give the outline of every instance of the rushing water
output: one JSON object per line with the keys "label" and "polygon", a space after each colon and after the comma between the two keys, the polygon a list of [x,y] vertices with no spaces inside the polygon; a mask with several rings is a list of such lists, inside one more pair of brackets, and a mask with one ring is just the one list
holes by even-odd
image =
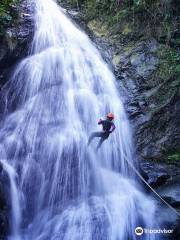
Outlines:
{"label": "rushing water", "polygon": [[[155,204],[152,199],[144,194],[134,174],[127,164],[126,160],[133,162],[133,148],[128,123],[124,109],[115,86],[115,78],[104,62],[96,49],[85,34],[80,31],[64,14],[62,9],[52,0],[37,0],[31,3],[35,10],[35,33],[31,48],[31,54],[18,65],[12,77],[5,87],[7,105],[10,110],[1,126],[0,135],[0,146],[3,165],[10,178],[12,208],[11,227],[11,234],[10,239],[37,240],[133,240],[137,238],[134,232],[135,227],[139,226],[151,228],[155,226]],[[114,112],[116,129],[103,144],[98,153],[94,151],[98,140],[93,141],[91,146],[87,147],[88,137],[92,131],[100,129],[97,123],[98,118],[105,115],[108,111]],[[142,238],[151,240],[158,239],[155,235],[146,235]]]}

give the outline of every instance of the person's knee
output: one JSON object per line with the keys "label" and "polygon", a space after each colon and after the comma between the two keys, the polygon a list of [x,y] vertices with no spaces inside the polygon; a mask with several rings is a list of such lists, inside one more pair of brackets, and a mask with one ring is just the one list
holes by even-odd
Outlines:
{"label": "person's knee", "polygon": [[91,134],[89,138],[91,139],[95,137],[96,133],[95,132],[91,133]]}
{"label": "person's knee", "polygon": [[93,137],[101,137],[101,132],[94,132],[94,133]]}
{"label": "person's knee", "polygon": [[107,140],[109,136],[104,136],[103,139],[103,141]]}

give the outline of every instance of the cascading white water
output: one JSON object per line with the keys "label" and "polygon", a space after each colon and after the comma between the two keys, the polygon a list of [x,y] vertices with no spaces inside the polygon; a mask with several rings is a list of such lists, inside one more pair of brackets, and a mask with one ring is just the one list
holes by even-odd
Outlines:
{"label": "cascading white water", "polygon": [[[7,102],[12,111],[5,119],[0,131],[1,148],[3,152],[3,157],[17,170],[19,179],[18,190],[21,196],[17,205],[12,204],[13,211],[18,211],[17,206],[21,206],[21,214],[18,214],[16,234],[12,231],[11,238],[15,240],[18,238],[28,240],[92,240],[124,240],[128,239],[135,240],[136,236],[134,230],[138,225],[150,228],[157,225],[154,223],[155,213],[155,204],[151,199],[141,192],[141,188],[134,175],[127,165],[126,158],[133,163],[133,150],[128,123],[124,109],[115,86],[115,78],[104,62],[96,49],[85,34],[80,31],[64,14],[62,9],[52,0],[37,0],[31,3],[35,6],[35,21],[36,27],[31,49],[31,55],[22,61],[17,67],[12,77],[5,87]],[[94,152],[96,139],[91,146],[87,147],[88,137],[92,131],[99,129],[97,122],[98,118],[110,111],[114,112],[116,129],[103,144],[98,153]],[[154,235],[145,234],[143,239],[153,240],[158,238]]]}
{"label": "cascading white water", "polygon": [[12,233],[13,237],[17,240],[19,240],[19,231],[18,233],[19,227],[21,216],[21,212],[19,202],[19,195],[17,185],[15,180],[16,176],[17,175],[12,166],[9,165],[6,161],[7,160],[0,160],[1,165],[2,163],[3,169],[7,172],[10,182],[10,194],[12,210],[11,212],[12,212],[11,216],[12,220],[12,227],[11,225]]}

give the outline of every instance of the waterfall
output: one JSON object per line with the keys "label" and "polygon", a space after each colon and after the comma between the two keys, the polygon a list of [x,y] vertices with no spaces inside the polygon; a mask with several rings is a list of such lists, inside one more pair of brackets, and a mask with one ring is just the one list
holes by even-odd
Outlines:
{"label": "waterfall", "polygon": [[10,196],[12,209],[11,213],[12,212],[11,216],[12,220],[12,226],[11,226],[13,238],[15,238],[16,240],[20,240],[19,235],[18,229],[19,231],[19,226],[21,219],[21,215],[20,204],[20,199],[16,182],[16,177],[17,175],[12,166],[9,165],[6,161],[7,160],[0,160],[1,165],[2,163],[3,168],[6,172],[9,178],[10,184]]}
{"label": "waterfall", "polygon": [[[16,231],[12,230],[10,239],[35,240],[119,240],[138,239],[133,230],[138,226],[150,228],[156,226],[155,216],[156,206],[154,201],[144,193],[134,174],[127,164],[126,159],[136,165],[130,129],[124,108],[115,85],[115,78],[95,47],[86,35],[76,27],[53,0],[32,0],[32,6],[35,10],[34,18],[35,24],[35,32],[30,51],[30,56],[21,61],[15,70],[13,75],[4,88],[6,94],[7,104],[9,111],[1,125],[0,133],[1,147],[8,163],[18,174],[18,183],[15,188],[15,179],[11,176],[12,196],[12,211],[15,215],[11,219],[12,225],[16,226]],[[105,116],[109,112],[114,112],[116,129],[103,144],[99,151],[95,151],[97,140],[96,138],[88,148],[87,144],[88,138],[92,131],[100,130],[97,122],[99,117]],[[159,238],[152,234],[145,234],[143,240],[154,240]],[[16,187],[21,197],[17,197]]]}

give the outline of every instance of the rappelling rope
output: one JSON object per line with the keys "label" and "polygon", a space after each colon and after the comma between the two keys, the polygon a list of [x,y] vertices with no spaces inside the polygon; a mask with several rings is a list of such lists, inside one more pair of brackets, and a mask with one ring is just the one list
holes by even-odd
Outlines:
{"label": "rappelling rope", "polygon": [[124,155],[125,159],[129,165],[134,171],[138,176],[151,190],[161,201],[165,204],[175,213],[180,217],[180,213],[167,202],[153,189],[143,177],[139,172],[125,156]]}

